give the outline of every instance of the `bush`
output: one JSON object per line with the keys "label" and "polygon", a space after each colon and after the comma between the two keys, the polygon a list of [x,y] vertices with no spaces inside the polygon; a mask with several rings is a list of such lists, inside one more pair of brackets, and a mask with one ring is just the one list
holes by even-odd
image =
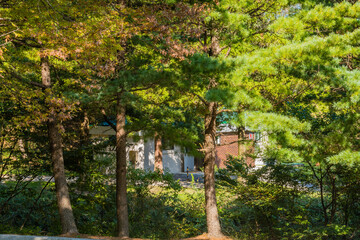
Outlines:
{"label": "bush", "polygon": [[7,233],[34,234],[38,235],[51,234],[59,234],[60,232],[56,203],[55,194],[53,194],[54,187],[53,183],[48,185],[49,190],[43,191],[40,197],[38,196],[46,183],[37,182],[28,184],[25,189],[12,198],[7,202],[11,193],[13,190],[16,183],[12,182],[8,182],[5,184],[0,184],[0,191],[1,195],[0,202],[2,206],[0,218],[0,233]]}
{"label": "bush", "polygon": [[[322,209],[319,190],[313,187],[306,187],[307,182],[305,182],[307,169],[298,169],[290,165],[278,164],[270,164],[258,170],[254,170],[247,167],[246,163],[240,159],[234,158],[230,158],[226,169],[220,169],[217,175],[218,185],[225,192],[234,197],[221,212],[223,226],[226,233],[238,239],[350,239],[357,235],[359,227],[353,224],[352,226],[343,224],[339,216],[333,224],[324,225]],[[341,210],[339,207],[337,215],[341,215]],[[356,219],[352,218],[354,224]]]}

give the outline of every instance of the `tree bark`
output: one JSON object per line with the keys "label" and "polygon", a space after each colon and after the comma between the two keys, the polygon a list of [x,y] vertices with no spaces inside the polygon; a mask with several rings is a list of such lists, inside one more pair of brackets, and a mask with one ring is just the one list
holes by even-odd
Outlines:
{"label": "tree bark", "polygon": [[156,171],[160,171],[158,172],[163,173],[163,162],[162,149],[162,145],[161,136],[157,133],[156,132],[154,140],[155,142],[155,155],[154,170]]}
{"label": "tree bark", "polygon": [[327,206],[325,205],[324,192],[323,180],[323,176],[321,172],[321,168],[320,170],[320,175],[321,173],[320,179],[318,179],[319,182],[320,194],[322,207],[324,220],[324,226],[327,226],[328,225],[328,221]]}
{"label": "tree bark", "polygon": [[89,125],[90,123],[90,119],[89,121],[88,115],[86,111],[84,111],[83,122],[81,124],[81,139],[83,142],[87,142],[89,139],[90,125]]}
{"label": "tree bark", "polygon": [[219,237],[223,236],[221,229],[217,207],[215,184],[214,168],[215,162],[215,145],[216,125],[216,121],[217,103],[213,102],[209,102],[207,108],[208,106],[208,112],[205,116],[205,138],[204,149],[205,153],[204,160],[204,173],[205,195],[205,199],[206,207],[205,205],[208,233],[209,237]]}
{"label": "tree bark", "polygon": [[126,110],[125,106],[121,101],[121,96],[119,95],[117,99],[116,120],[116,196],[117,218],[117,229],[119,237],[129,237],[128,209],[127,202],[127,194],[126,171],[126,133],[125,128]]}
{"label": "tree bark", "polygon": [[[48,134],[50,145],[51,156],[53,167],[53,171],[55,182],[56,193],[58,209],[60,217],[62,232],[64,234],[74,233],[78,233],[78,230],[75,221],[71,204],[70,199],[68,188],[66,181],[65,171],[64,164],[62,143],[62,139],[60,131],[61,127],[61,123],[57,119],[56,112],[50,109],[53,107],[49,102],[49,108],[50,112],[48,120]],[[50,67],[48,57],[41,57],[41,69],[42,83],[48,88],[46,93],[50,94],[51,81],[50,72]]]}
{"label": "tree bark", "polygon": [[329,224],[332,224],[334,221],[335,216],[337,209],[337,196],[336,181],[336,177],[331,175],[328,171],[328,173],[331,183],[331,190],[332,188],[331,195],[331,199],[332,197],[331,204],[331,208]]}

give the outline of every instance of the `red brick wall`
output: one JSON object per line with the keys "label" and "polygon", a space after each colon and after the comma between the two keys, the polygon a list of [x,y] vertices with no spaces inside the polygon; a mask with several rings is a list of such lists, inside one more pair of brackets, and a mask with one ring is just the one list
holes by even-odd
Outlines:
{"label": "red brick wall", "polygon": [[[215,162],[218,167],[221,168],[225,168],[225,165],[227,158],[228,155],[238,156],[238,135],[235,133],[228,133],[226,134],[220,135],[220,144],[217,145],[215,150],[216,152],[216,158]],[[246,157],[246,161],[248,165],[252,166],[254,165],[254,161],[255,160],[250,157]],[[250,147],[247,151],[248,154],[253,153],[254,149],[253,147]],[[246,132],[246,139],[249,139],[249,132]]]}
{"label": "red brick wall", "polygon": [[220,138],[220,145],[216,145],[216,158],[215,162],[218,167],[221,168],[225,168],[225,162],[227,158],[228,155],[238,156],[238,142],[237,144],[238,137],[235,133],[230,135],[221,135]]}

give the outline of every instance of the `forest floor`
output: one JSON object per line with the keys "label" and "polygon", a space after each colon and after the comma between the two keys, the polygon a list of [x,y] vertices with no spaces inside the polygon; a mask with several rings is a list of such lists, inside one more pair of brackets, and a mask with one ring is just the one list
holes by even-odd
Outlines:
{"label": "forest floor", "polygon": [[[123,239],[130,240],[146,240],[148,239],[136,238],[122,238],[118,237],[100,236],[95,236],[84,234],[74,234],[68,235],[68,234],[57,236],[59,237],[53,236],[40,236],[20,235],[16,235],[0,234],[0,240],[67,240],[67,239],[71,240],[80,239],[78,240],[87,239],[109,240],[125,240]],[[228,237],[216,238],[209,238],[206,233],[196,237],[183,239],[184,240],[230,240],[232,239]]]}
{"label": "forest floor", "polygon": [[[123,238],[117,237],[99,236],[94,236],[83,234],[74,234],[72,235],[59,235],[62,237],[81,238],[90,239],[115,240],[125,240],[123,239],[130,240],[145,240],[147,239],[137,238]],[[233,240],[230,238],[225,236],[220,238],[209,238],[206,233],[203,234],[195,237],[182,239],[185,240]]]}

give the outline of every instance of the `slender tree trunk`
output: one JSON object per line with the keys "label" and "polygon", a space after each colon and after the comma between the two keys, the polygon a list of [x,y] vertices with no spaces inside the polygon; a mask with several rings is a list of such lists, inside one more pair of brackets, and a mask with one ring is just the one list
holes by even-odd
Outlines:
{"label": "slender tree trunk", "polygon": [[119,95],[117,99],[116,126],[116,195],[117,217],[117,229],[119,237],[129,237],[128,209],[127,202],[127,194],[126,171],[126,136],[125,127],[126,111],[125,105],[121,101],[121,96]]}
{"label": "slender tree trunk", "polygon": [[330,218],[329,223],[330,224],[334,222],[336,212],[337,208],[337,196],[336,181],[336,177],[331,175],[332,174],[328,173],[331,183],[332,193],[331,210]]}
{"label": "slender tree trunk", "polygon": [[158,172],[163,173],[163,162],[162,149],[162,145],[161,136],[157,133],[156,132],[154,140],[155,142],[155,157],[154,170],[156,171],[160,171]]}
{"label": "slender tree trunk", "polygon": [[84,111],[83,122],[81,124],[81,141],[84,143],[86,143],[89,139],[90,126],[89,125],[90,120],[89,120],[87,112]]}
{"label": "slender tree trunk", "polygon": [[327,208],[325,204],[324,195],[324,194],[323,177],[321,171],[320,169],[320,173],[321,175],[319,181],[320,194],[322,207],[324,220],[324,226],[327,226],[328,222],[328,219]]}
{"label": "slender tree trunk", "polygon": [[219,237],[223,236],[221,229],[217,207],[215,184],[214,168],[215,162],[215,139],[216,129],[217,103],[211,101],[208,105],[208,112],[205,117],[205,138],[204,149],[205,153],[204,160],[204,170],[205,190],[206,214],[208,233],[209,237]]}
{"label": "slender tree trunk", "polygon": [[[48,121],[48,134],[50,145],[51,156],[53,167],[53,173],[54,175],[56,192],[58,208],[61,222],[62,233],[66,234],[73,233],[78,233],[78,230],[75,221],[73,213],[65,174],[63,154],[62,141],[61,132],[60,134],[61,125],[57,119],[56,113],[50,113]],[[49,62],[47,57],[41,57],[41,67],[42,83],[49,89],[46,89],[47,94],[50,94],[51,80],[50,73],[50,69]],[[52,106],[49,104],[50,112],[55,112],[51,110]]]}
{"label": "slender tree trunk", "polygon": [[348,226],[349,214],[350,216],[349,211],[350,207],[349,209],[350,202],[349,204],[349,199],[351,199],[351,194],[347,194],[345,200],[346,198],[346,201],[344,205],[343,212],[344,210],[344,225],[347,226]]}

